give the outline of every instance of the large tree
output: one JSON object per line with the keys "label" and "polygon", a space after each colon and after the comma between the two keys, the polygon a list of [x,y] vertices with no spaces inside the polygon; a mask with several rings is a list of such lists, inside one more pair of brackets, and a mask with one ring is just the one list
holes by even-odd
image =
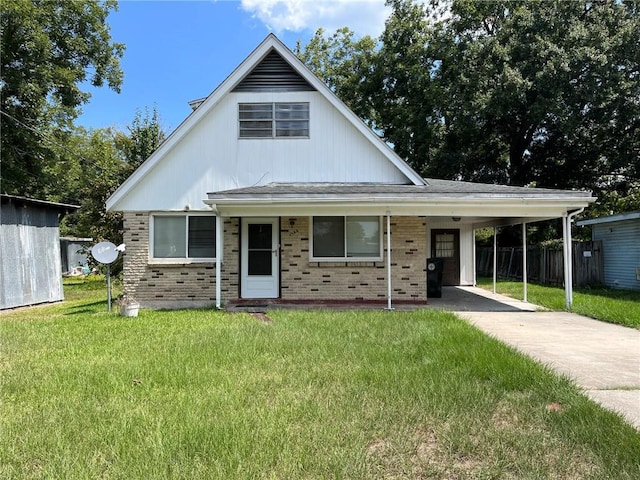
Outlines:
{"label": "large tree", "polygon": [[[359,114],[363,116],[421,174],[445,178],[562,188],[589,188],[618,205],[631,205],[619,199],[634,198],[640,174],[640,1],[495,0],[490,2],[464,0],[419,2],[414,0],[387,0],[393,9],[375,51],[359,55],[353,35],[335,35],[328,40],[315,38],[306,46],[318,54],[301,57]],[[332,52],[352,51],[348,61]],[[350,80],[352,69],[362,78],[357,83]],[[357,64],[357,69],[345,68]]]}
{"label": "large tree", "polygon": [[69,136],[64,147],[59,147],[56,153],[57,162],[45,173],[50,177],[57,179],[57,192],[49,195],[56,200],[81,205],[80,211],[65,217],[62,233],[121,243],[123,234],[122,215],[117,212],[106,212],[105,204],[110,195],[152,154],[165,138],[165,131],[161,125],[157,109],[152,110],[138,111],[134,119],[124,132],[111,128],[86,131],[82,128],[76,129],[74,134]]}
{"label": "large tree", "polygon": [[3,0],[0,15],[1,42],[0,47],[0,119],[2,123],[1,147],[2,163],[0,190],[14,194],[40,196],[45,193],[47,180],[42,178],[44,170],[55,154],[52,150],[56,144],[66,141],[64,132],[70,129],[80,106],[88,101],[90,95],[80,88],[85,81],[97,87],[106,85],[118,92],[122,81],[122,73],[119,62],[124,50],[124,45],[112,41],[107,18],[109,12],[118,8],[115,0],[87,0],[79,1],[57,0]]}
{"label": "large tree", "polygon": [[458,156],[460,167],[456,173],[471,179],[481,177],[488,164],[491,174],[517,185],[535,184],[548,187],[584,187],[598,189],[604,182],[637,180],[640,145],[640,28],[637,2],[589,1],[550,1],[534,0],[526,2],[501,1],[483,2],[457,0],[452,3],[451,18],[439,32],[442,63],[435,75],[444,90],[442,114],[446,125],[442,153],[434,168],[446,173],[451,157]]}

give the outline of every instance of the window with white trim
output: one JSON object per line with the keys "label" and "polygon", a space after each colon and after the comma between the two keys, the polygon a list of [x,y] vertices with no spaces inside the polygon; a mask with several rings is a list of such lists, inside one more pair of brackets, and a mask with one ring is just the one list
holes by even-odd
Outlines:
{"label": "window with white trim", "polygon": [[239,105],[239,138],[309,138],[309,103],[244,103]]}
{"label": "window with white trim", "polygon": [[382,236],[381,219],[377,216],[314,216],[312,220],[311,232],[312,236],[312,251],[311,258],[315,261],[376,261],[382,259]]}
{"label": "window with white trim", "polygon": [[211,261],[216,259],[216,217],[211,215],[179,214],[177,215],[153,215],[151,219],[152,223],[151,255],[152,259],[169,260]]}

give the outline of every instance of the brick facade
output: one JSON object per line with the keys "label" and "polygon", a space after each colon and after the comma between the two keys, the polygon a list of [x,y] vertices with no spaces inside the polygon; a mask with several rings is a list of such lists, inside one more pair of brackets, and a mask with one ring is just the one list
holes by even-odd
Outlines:
{"label": "brick facade", "polygon": [[[280,242],[281,300],[385,300],[387,295],[386,245],[383,260],[378,262],[310,262],[309,257],[309,217],[282,217],[281,222]],[[124,290],[138,299],[143,306],[153,308],[183,308],[215,305],[216,281],[215,263],[169,264],[151,263],[149,259],[149,213],[125,213],[124,218],[126,252],[124,256]],[[391,260],[393,300],[426,300],[426,268],[427,248],[426,219],[422,217],[391,217]],[[240,218],[225,218],[221,292],[223,305],[238,298],[240,289]]]}
{"label": "brick facade", "polygon": [[[157,308],[192,308],[215,305],[216,281],[215,263],[173,264],[151,263],[149,259],[149,213],[124,213],[124,241],[126,248],[124,259],[124,290],[126,294],[133,295],[144,307]],[[237,298],[239,276],[239,219],[235,218],[224,219],[224,253],[222,271],[222,301]]]}
{"label": "brick facade", "polygon": [[[309,257],[309,217],[283,217],[281,224],[281,294],[283,300],[384,300],[387,296],[386,244],[383,260],[378,262],[310,262]],[[396,300],[426,300],[426,260],[427,256],[426,221],[425,217],[391,217],[391,241],[392,297]],[[386,243],[386,222],[383,220],[385,236]]]}

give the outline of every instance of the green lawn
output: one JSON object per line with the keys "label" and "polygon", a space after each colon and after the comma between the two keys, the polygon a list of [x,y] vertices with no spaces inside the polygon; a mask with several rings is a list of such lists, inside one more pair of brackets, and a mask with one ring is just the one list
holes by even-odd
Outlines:
{"label": "green lawn", "polygon": [[269,323],[248,315],[199,310],[170,312],[143,310],[138,318],[127,319],[105,312],[104,289],[83,285],[66,286],[67,303],[0,315],[0,478],[146,479],[449,478],[579,479],[640,478],[640,434],[618,417],[584,398],[573,384],[483,334],[451,314],[431,311],[389,312],[273,311]]}
{"label": "green lawn", "polygon": [[[608,322],[640,329],[640,292],[628,290],[619,290],[604,288],[579,288],[574,290],[572,312]],[[565,310],[565,295],[564,288],[528,283],[527,287],[528,301],[555,311]],[[523,298],[523,286],[522,282],[499,280],[496,287],[498,293],[521,299]],[[489,277],[479,277],[477,286],[491,290],[493,286],[493,280]]]}

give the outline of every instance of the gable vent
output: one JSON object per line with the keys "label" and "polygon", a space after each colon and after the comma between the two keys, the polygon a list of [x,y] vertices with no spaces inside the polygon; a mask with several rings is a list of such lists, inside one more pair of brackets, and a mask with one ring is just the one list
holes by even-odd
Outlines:
{"label": "gable vent", "polygon": [[312,91],[316,90],[275,51],[271,50],[259,64],[234,88],[233,92],[263,92],[267,91],[272,92],[287,92]]}

